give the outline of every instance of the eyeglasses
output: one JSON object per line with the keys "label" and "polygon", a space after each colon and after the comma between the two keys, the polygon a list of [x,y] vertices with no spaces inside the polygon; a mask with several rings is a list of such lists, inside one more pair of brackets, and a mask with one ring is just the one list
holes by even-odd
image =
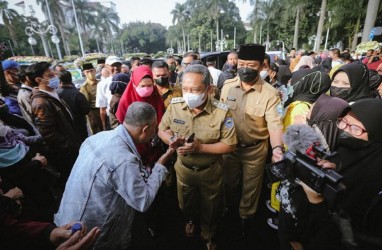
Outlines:
{"label": "eyeglasses", "polygon": [[368,131],[366,131],[366,130],[357,125],[351,124],[349,124],[346,122],[341,118],[337,119],[337,126],[338,128],[343,130],[347,127],[349,127],[350,133],[356,136],[359,136]]}

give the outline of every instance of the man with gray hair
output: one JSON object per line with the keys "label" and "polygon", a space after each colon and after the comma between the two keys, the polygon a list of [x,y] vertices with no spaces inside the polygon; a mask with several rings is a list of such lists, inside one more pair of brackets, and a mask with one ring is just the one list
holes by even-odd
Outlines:
{"label": "man with gray hair", "polygon": [[185,236],[192,237],[195,233],[195,217],[200,217],[201,237],[206,240],[208,250],[216,249],[213,236],[214,236],[221,209],[222,192],[222,171],[221,164],[222,154],[234,151],[237,143],[234,124],[228,106],[210,97],[212,80],[208,69],[202,65],[190,65],[184,70],[181,80],[183,97],[173,98],[164,115],[159,126],[158,136],[172,149],[177,149],[178,157],[174,167],[177,175],[178,198],[180,207],[188,219],[185,228]]}
{"label": "man with gray hair", "polygon": [[113,130],[99,133],[87,139],[82,145],[79,155],[68,180],[58,213],[55,216],[55,224],[60,226],[70,221],[81,221],[90,228],[97,226],[101,229],[101,233],[95,244],[95,249],[125,249],[129,247],[131,242],[131,227],[136,210],[142,212],[146,211],[153,201],[158,190],[168,171],[163,165],[169,158],[174,150],[170,149],[157,161],[150,175],[146,172],[137,150],[136,145],[149,142],[156,132],[157,122],[155,109],[149,104],[144,102],[135,102],[129,106],[123,123]]}

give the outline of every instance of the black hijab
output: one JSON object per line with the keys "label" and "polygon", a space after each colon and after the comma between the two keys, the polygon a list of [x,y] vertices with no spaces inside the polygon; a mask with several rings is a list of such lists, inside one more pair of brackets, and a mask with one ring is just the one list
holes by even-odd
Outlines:
{"label": "black hijab", "polygon": [[340,205],[351,217],[353,226],[358,230],[362,225],[364,216],[376,194],[382,190],[382,183],[381,179],[382,173],[382,168],[381,164],[382,160],[382,100],[378,99],[365,99],[356,102],[351,106],[351,110],[366,129],[368,133],[368,142],[364,147],[355,149],[343,147],[339,148],[338,152],[341,159],[339,173],[343,175],[343,182],[347,189],[341,202]]}
{"label": "black hijab", "polygon": [[366,129],[368,133],[368,141],[373,142],[378,142],[382,143],[382,100],[378,99],[366,99],[355,102],[351,107],[352,111],[362,123]]}
{"label": "black hijab", "polygon": [[290,102],[285,104],[285,107],[292,102],[297,101],[303,101],[311,103],[315,102],[321,94],[327,92],[330,88],[330,84],[331,84],[330,80],[329,75],[323,72],[313,69],[300,69],[292,74],[291,83],[292,88],[293,86],[293,94],[291,99],[290,97]]}
{"label": "black hijab", "polygon": [[328,146],[330,151],[334,151],[336,146],[337,138],[339,130],[336,125],[337,119],[344,116],[350,108],[349,104],[346,101],[336,97],[332,97],[322,93],[315,103],[312,109],[310,118],[307,123],[314,128],[319,129],[323,136]]}
{"label": "black hijab", "polygon": [[321,63],[319,66],[317,66],[318,69],[323,72],[329,73],[332,67],[331,66],[332,61],[331,58],[325,58]]}
{"label": "black hijab", "polygon": [[281,65],[280,63],[279,68],[277,75],[277,81],[286,86],[288,82],[291,78],[292,75],[290,70],[288,66],[286,65]]}
{"label": "black hijab", "polygon": [[363,64],[358,62],[354,62],[342,66],[333,74],[332,79],[334,79],[336,75],[340,72],[345,72],[349,79],[351,89],[348,96],[344,99],[350,103],[358,100],[366,98],[371,98],[372,94],[369,85],[369,73],[367,67]]}

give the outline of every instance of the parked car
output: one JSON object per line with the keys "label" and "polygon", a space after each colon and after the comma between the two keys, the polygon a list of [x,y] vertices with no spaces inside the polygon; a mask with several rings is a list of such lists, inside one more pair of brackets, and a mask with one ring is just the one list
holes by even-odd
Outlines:
{"label": "parked car", "polygon": [[200,56],[201,60],[205,66],[207,59],[212,57],[216,59],[216,68],[222,70],[224,64],[226,63],[228,54],[231,53],[228,51],[225,51],[221,52],[211,52],[201,53]]}
{"label": "parked car", "polygon": [[279,58],[280,59],[286,60],[287,55],[285,51],[267,51],[266,54],[268,54],[270,57],[270,63],[273,63],[274,61],[274,57],[276,54]]}

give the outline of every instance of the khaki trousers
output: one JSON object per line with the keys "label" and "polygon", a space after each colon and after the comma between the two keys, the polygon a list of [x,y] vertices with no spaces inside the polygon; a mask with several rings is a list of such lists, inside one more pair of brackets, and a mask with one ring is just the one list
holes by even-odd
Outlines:
{"label": "khaki trousers", "polygon": [[99,108],[92,108],[87,116],[87,120],[90,127],[91,136],[103,130],[102,123],[100,116],[100,112]]}
{"label": "khaki trousers", "polygon": [[177,181],[178,199],[180,208],[187,217],[194,218],[199,215],[200,219],[201,232],[204,238],[211,240],[216,231],[216,226],[221,212],[222,190],[222,169],[220,164],[216,162],[209,167],[203,170],[197,172],[186,167],[178,160],[175,164],[175,169],[177,177]]}
{"label": "khaki trousers", "polygon": [[242,193],[239,208],[240,217],[244,219],[252,217],[256,212],[261,191],[262,181],[264,172],[264,168],[268,150],[268,141],[266,140],[258,145],[251,147],[243,148],[239,148],[234,152],[223,156],[223,171],[226,201],[230,205],[232,205],[234,195],[233,190],[238,188],[240,181],[240,176],[242,176]]}

